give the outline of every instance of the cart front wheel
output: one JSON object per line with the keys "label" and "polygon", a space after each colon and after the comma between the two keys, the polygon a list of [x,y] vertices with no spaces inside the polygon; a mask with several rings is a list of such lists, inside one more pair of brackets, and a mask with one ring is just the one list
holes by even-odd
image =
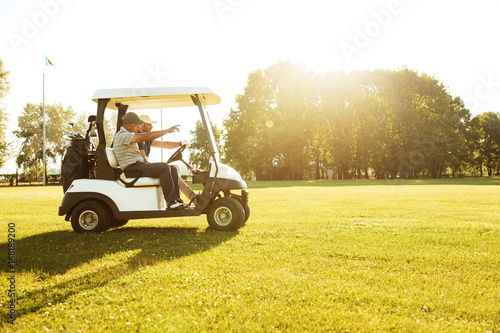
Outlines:
{"label": "cart front wheel", "polygon": [[248,205],[244,205],[246,206],[243,206],[245,215],[244,222],[245,224],[248,220],[250,215],[250,207]]}
{"label": "cart front wheel", "polygon": [[211,228],[222,231],[231,230],[236,230],[240,228],[243,224],[245,220],[245,212],[243,206],[236,200],[232,198],[227,197],[223,197],[215,201],[211,206],[207,214],[207,219],[209,224]]}

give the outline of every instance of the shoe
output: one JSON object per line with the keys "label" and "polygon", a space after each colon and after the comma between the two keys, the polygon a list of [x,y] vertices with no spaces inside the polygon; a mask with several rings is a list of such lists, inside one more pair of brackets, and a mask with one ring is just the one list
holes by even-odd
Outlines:
{"label": "shoe", "polygon": [[186,203],[180,198],[175,202],[181,203],[183,206],[183,208],[185,208],[189,207],[190,204]]}
{"label": "shoe", "polygon": [[165,209],[170,210],[179,209],[184,207],[183,203],[181,203],[177,201],[174,201],[167,203],[167,208]]}

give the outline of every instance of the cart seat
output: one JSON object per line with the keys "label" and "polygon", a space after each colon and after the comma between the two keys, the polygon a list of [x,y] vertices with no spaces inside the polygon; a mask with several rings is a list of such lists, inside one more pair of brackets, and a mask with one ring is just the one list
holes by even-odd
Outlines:
{"label": "cart seat", "polygon": [[158,178],[147,177],[143,177],[135,178],[126,178],[123,171],[119,167],[114,153],[112,148],[105,148],[105,153],[109,164],[112,168],[116,170],[116,173],[120,175],[117,179],[119,184],[125,187],[135,187],[156,186],[161,186],[160,182]]}

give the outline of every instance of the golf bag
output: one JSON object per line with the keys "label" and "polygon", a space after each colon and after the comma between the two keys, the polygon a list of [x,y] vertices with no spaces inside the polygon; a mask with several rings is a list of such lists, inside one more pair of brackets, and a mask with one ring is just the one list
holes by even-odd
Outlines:
{"label": "golf bag", "polygon": [[63,192],[65,193],[71,184],[75,179],[89,178],[93,178],[95,161],[95,156],[92,151],[93,150],[93,146],[89,138],[75,139],[77,138],[71,140],[71,144],[67,149],[66,153],[62,162],[61,172],[62,176]]}

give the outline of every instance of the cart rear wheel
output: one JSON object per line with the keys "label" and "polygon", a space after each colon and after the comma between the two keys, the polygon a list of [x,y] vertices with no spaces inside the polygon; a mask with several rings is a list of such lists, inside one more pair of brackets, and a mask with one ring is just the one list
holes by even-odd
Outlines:
{"label": "cart rear wheel", "polygon": [[90,200],[79,203],[73,210],[71,217],[71,223],[75,232],[80,233],[94,233],[106,231],[110,226],[111,216],[108,207],[99,201],[94,200]]}
{"label": "cart rear wheel", "polygon": [[237,200],[228,197],[224,197],[217,200],[211,205],[207,214],[207,219],[209,224],[211,228],[222,231],[229,230],[236,230],[240,228],[243,224],[245,220],[245,212],[243,207]]}

